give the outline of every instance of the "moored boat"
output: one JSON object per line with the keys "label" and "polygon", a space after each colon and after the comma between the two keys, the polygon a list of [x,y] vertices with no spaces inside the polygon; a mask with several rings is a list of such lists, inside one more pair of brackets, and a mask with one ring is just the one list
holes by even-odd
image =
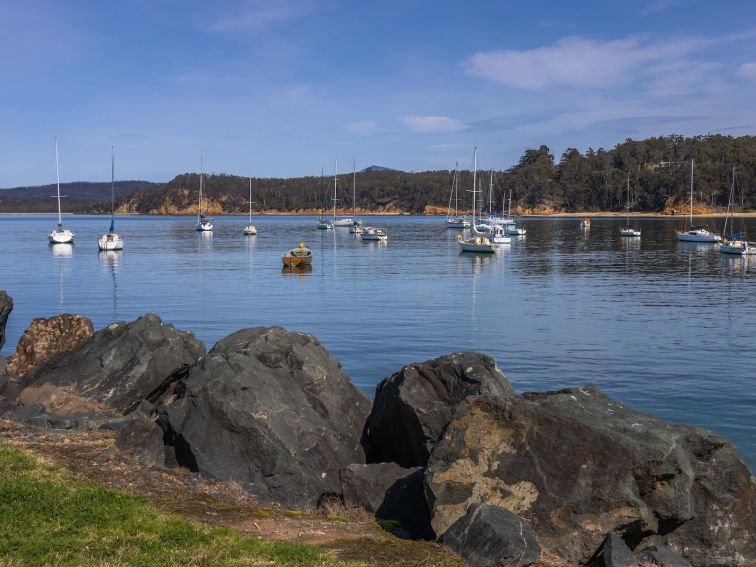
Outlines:
{"label": "moored boat", "polygon": [[465,252],[490,253],[495,253],[494,245],[486,236],[474,236],[465,240],[462,235],[458,235],[457,237],[461,250]]}
{"label": "moored boat", "polygon": [[362,241],[382,241],[387,240],[388,234],[384,229],[371,227],[364,227],[362,232],[360,236]]}
{"label": "moored boat", "polygon": [[626,205],[627,217],[627,221],[625,226],[620,228],[620,235],[623,237],[637,238],[641,237],[641,233],[640,229],[636,226],[630,226],[630,192],[629,177],[627,180],[627,200]]}
{"label": "moored boat", "polygon": [[289,267],[297,267],[310,265],[312,262],[312,251],[306,247],[302,241],[299,246],[286,252],[282,257],[283,265]]}
{"label": "moored boat", "polygon": [[68,244],[73,242],[75,236],[74,232],[69,229],[63,227],[61,208],[61,203],[59,171],[58,144],[55,137],[56,178],[57,197],[58,221],[56,227],[48,234],[49,242],[52,244]]}
{"label": "moored boat", "polygon": [[581,227],[584,228],[589,228],[591,224],[591,220],[590,219],[586,217],[581,220]]}
{"label": "moored boat", "polygon": [[99,251],[117,251],[123,249],[124,243],[120,236],[115,231],[114,200],[114,147],[111,147],[111,221],[108,233],[101,236],[98,242]]}
{"label": "moored boat", "polygon": [[[705,243],[716,243],[722,240],[721,236],[712,232],[705,226],[691,226],[681,230],[676,231],[678,241]],[[691,159],[690,182],[689,224],[692,225],[693,217],[693,181],[694,159]]]}
{"label": "moored boat", "polygon": [[199,196],[198,203],[197,222],[194,229],[199,232],[209,232],[213,230],[213,223],[202,213],[203,195],[203,172],[204,168],[203,157],[201,154],[201,168],[199,184]]}
{"label": "moored boat", "polygon": [[243,233],[248,236],[256,235],[257,231],[256,227],[252,223],[252,203],[253,205],[252,196],[252,179],[250,176],[249,181],[249,202],[248,200],[249,208],[249,224],[243,228]]}

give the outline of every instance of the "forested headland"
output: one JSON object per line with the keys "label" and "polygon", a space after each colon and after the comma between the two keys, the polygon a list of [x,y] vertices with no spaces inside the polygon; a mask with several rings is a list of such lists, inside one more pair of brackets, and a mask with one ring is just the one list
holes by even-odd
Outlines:
{"label": "forested headland", "polygon": [[[620,212],[626,207],[626,188],[629,179],[632,210],[642,212],[688,212],[691,163],[694,159],[695,212],[701,213],[721,210],[727,206],[734,166],[736,177],[735,202],[740,211],[756,208],[756,136],[735,137],[720,135],[685,137],[672,135],[637,141],[629,139],[610,149],[580,151],[572,147],[556,157],[546,145],[526,150],[517,164],[504,171],[494,171],[494,204],[498,210],[511,193],[513,210],[520,214],[543,214],[563,212]],[[416,213],[444,213],[448,203],[453,174],[451,170],[410,173],[391,170],[369,170],[356,174],[357,212]],[[333,177],[315,175],[295,178],[252,178],[252,206],[256,211],[277,212],[312,212],[333,207]],[[121,193],[116,201],[119,212],[150,214],[192,214],[196,212],[199,177],[198,173],[185,173],[162,185],[143,187],[129,194]],[[249,178],[228,174],[205,175],[206,208],[209,214],[244,213],[249,209]],[[351,210],[352,174],[341,175],[338,184],[338,209]],[[459,173],[461,208],[469,209],[472,173],[466,170]],[[67,211],[95,213],[109,211],[109,203],[103,199],[90,201],[84,208],[70,208],[75,202],[63,203]],[[489,172],[478,172],[485,190],[484,199],[488,200]],[[8,207],[0,191],[0,211],[11,212]]]}

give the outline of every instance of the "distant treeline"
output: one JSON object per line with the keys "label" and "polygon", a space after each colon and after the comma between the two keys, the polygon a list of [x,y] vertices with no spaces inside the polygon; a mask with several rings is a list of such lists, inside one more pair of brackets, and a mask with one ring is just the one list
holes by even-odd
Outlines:
{"label": "distant treeline", "polygon": [[[0,189],[0,212],[18,212],[41,213],[57,211],[57,205],[54,198],[56,194],[56,188],[54,184],[40,186]],[[61,184],[62,209],[67,212],[88,212],[92,209],[98,211],[104,208],[109,211],[110,192],[111,182],[71,182]],[[114,185],[116,198],[126,196],[158,186],[154,183],[145,181],[129,181],[116,181]]]}
{"label": "distant treeline", "polygon": [[[714,209],[727,206],[733,166],[736,170],[736,200],[739,207],[749,209],[756,208],[756,137],[700,136],[689,138],[674,135],[638,141],[628,140],[611,149],[590,149],[584,153],[569,148],[557,161],[547,146],[526,150],[519,162],[507,171],[494,171],[494,203],[499,210],[511,191],[513,207],[523,212],[621,211],[626,205],[626,185],[629,178],[633,210],[655,212],[687,207],[691,159],[695,159],[694,182],[696,203]],[[448,206],[453,171],[408,173],[397,171],[368,171],[356,175],[357,209],[373,211],[400,211],[420,213]],[[333,177],[310,176],[297,178],[252,178],[252,199],[256,210],[298,211],[332,207]],[[199,177],[195,172],[178,176],[166,184],[135,191],[116,199],[122,210],[139,213],[181,213],[196,207]],[[242,213],[247,211],[249,179],[216,173],[206,177],[206,192],[211,213],[228,212]],[[351,208],[352,175],[346,174],[339,178],[338,207]],[[471,172],[465,171],[459,173],[461,206],[470,209]],[[96,212],[108,210],[107,200],[77,210]],[[488,172],[481,172],[480,180],[487,192]],[[7,210],[0,191],[0,210]]]}

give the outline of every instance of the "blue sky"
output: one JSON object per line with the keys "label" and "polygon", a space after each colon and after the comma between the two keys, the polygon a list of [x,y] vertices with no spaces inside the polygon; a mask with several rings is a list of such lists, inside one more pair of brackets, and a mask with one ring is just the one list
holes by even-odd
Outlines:
{"label": "blue sky", "polygon": [[566,2],[423,2],[411,0],[378,2],[221,0],[217,1],[139,0],[113,2],[5,0],[0,4],[0,125],[0,187],[47,183],[54,179],[53,136],[60,137],[62,180],[108,180],[110,145],[117,146],[117,178],[168,180],[178,173],[198,170],[201,150],[208,171],[260,176],[296,176],[331,171],[337,158],[345,171],[355,155],[358,168],[376,164],[412,171],[469,166],[473,145],[478,144],[481,167],[506,168],[517,162],[525,148],[547,143],[558,158],[566,148],[610,147],[626,138],[675,133],[687,135],[711,133],[756,134],[756,1],[661,0]]}

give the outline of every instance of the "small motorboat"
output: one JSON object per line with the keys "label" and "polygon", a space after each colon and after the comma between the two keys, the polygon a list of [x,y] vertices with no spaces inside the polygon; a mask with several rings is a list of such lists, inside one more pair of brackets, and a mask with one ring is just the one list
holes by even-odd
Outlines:
{"label": "small motorboat", "polygon": [[466,252],[489,253],[495,253],[495,248],[493,243],[487,237],[481,236],[476,236],[466,239],[465,240],[461,234],[458,234],[457,239],[462,251]]}
{"label": "small motorboat", "polygon": [[641,232],[639,228],[633,227],[620,227],[620,233],[622,237],[641,237]]}
{"label": "small motorboat", "polygon": [[363,231],[360,236],[362,241],[383,241],[387,240],[388,235],[384,229],[371,227],[364,227]]}
{"label": "small motorboat", "polygon": [[312,252],[310,249],[306,248],[304,243],[300,243],[298,247],[287,251],[282,257],[283,265],[289,267],[297,267],[310,265],[312,262]]}
{"label": "small motorboat", "polygon": [[589,228],[591,224],[591,222],[589,218],[583,218],[581,221],[581,227],[585,228]]}

